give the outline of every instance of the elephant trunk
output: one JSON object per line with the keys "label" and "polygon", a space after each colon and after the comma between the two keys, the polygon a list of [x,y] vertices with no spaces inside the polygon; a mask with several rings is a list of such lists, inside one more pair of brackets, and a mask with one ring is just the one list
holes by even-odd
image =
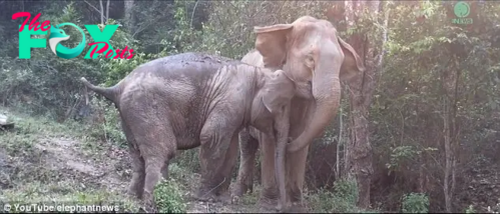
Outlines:
{"label": "elephant trunk", "polygon": [[[312,115],[307,115],[309,119],[306,124],[303,132],[287,146],[287,152],[295,152],[300,150],[309,145],[313,140],[316,137],[322,133],[324,129],[330,122],[335,115],[340,103],[341,91],[339,76],[339,72],[342,60],[338,58],[333,60],[329,57],[329,62],[325,62],[326,60],[320,61],[319,65],[313,74],[312,83],[312,93],[316,103],[315,108],[310,111]],[[324,55],[323,59],[327,57]]]}
{"label": "elephant trunk", "polygon": [[280,199],[278,206],[278,210],[281,212],[287,209],[287,198],[286,200],[287,195],[285,182],[286,169],[285,171],[286,164],[285,166],[286,145],[288,141],[289,132],[290,124],[290,103],[284,107],[283,113],[278,116],[277,121],[275,128],[277,131],[277,144],[275,154],[275,174],[278,184]]}

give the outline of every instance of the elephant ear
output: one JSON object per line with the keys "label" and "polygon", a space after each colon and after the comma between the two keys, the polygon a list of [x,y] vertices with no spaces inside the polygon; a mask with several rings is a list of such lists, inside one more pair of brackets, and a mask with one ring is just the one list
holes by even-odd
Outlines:
{"label": "elephant ear", "polygon": [[276,70],[271,79],[267,81],[262,89],[262,93],[261,100],[262,98],[262,103],[265,107],[271,114],[275,115],[282,111],[282,107],[287,104],[292,98],[295,92],[294,91],[295,87],[293,81],[286,76],[282,70]]}
{"label": "elephant ear", "polygon": [[283,64],[286,57],[286,38],[293,26],[292,24],[279,24],[270,26],[262,27],[254,27],[254,31],[257,35],[255,45],[256,48],[260,53],[263,57],[264,66],[269,67],[280,68]]}
{"label": "elephant ear", "polygon": [[353,47],[337,36],[338,41],[344,53],[345,57],[341,67],[340,74],[340,79],[344,81],[348,81],[353,77],[359,74],[360,73],[364,72],[365,68],[362,61],[360,57],[353,48]]}

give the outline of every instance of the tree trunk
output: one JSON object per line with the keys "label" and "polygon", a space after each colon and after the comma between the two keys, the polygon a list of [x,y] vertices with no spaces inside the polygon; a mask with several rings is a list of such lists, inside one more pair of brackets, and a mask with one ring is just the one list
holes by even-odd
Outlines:
{"label": "tree trunk", "polygon": [[134,19],[134,9],[133,11],[134,4],[134,0],[125,0],[124,5],[125,17],[125,25],[130,32],[133,28],[134,29],[135,24]]}
{"label": "tree trunk", "polygon": [[448,115],[449,107],[448,101],[445,97],[444,104],[444,121],[443,119],[444,127],[443,127],[445,154],[445,165],[444,178],[443,187],[445,200],[445,204],[446,212],[451,213],[451,199],[449,183],[451,172],[452,154],[451,149],[450,130],[449,125],[450,121],[449,120],[449,113]]}
{"label": "tree trunk", "polygon": [[445,206],[446,212],[451,213],[453,212],[453,199],[456,179],[455,175],[456,171],[456,153],[459,133],[456,120],[457,114],[457,107],[458,97],[457,97],[460,73],[457,65],[459,60],[453,57],[449,69],[442,73],[442,85],[445,93],[444,98],[443,127],[443,132],[445,152],[445,166],[443,184],[443,189],[445,200]]}
{"label": "tree trunk", "polygon": [[[382,68],[383,57],[384,51],[383,46],[387,38],[388,9],[382,19],[384,29],[377,33],[373,33],[375,38],[382,38],[382,41],[370,44],[369,41],[377,41],[369,38],[368,32],[358,33],[350,36],[349,42],[364,61],[366,69],[364,73],[348,83],[349,98],[351,111],[350,118],[350,127],[351,134],[348,147],[350,152],[346,158],[348,168],[347,170],[351,177],[355,177],[357,182],[359,194],[357,203],[360,208],[370,208],[370,197],[371,177],[373,172],[372,159],[372,147],[369,140],[369,129],[368,125],[369,109],[378,77],[378,74]],[[345,8],[347,28],[352,28],[355,24],[362,11],[362,7],[368,7],[376,17],[382,9],[380,1],[363,2],[357,1],[345,1]]]}
{"label": "tree trunk", "polygon": [[109,18],[109,14],[110,0],[107,0],[106,9],[106,22],[107,22]]}
{"label": "tree trunk", "polygon": [[100,10],[101,20],[101,24],[104,25],[104,9],[102,0],[99,0],[100,4]]}
{"label": "tree trunk", "polygon": [[340,107],[339,120],[340,118],[339,127],[339,132],[336,149],[336,162],[335,160],[336,165],[335,180],[337,180],[339,179],[341,175],[340,160],[340,156],[341,150],[340,150],[343,140],[343,116],[342,107]]}

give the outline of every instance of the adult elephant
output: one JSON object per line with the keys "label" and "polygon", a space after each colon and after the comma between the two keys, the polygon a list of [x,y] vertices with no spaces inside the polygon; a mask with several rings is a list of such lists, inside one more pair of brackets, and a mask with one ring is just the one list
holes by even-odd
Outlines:
{"label": "adult elephant", "polygon": [[[286,159],[286,188],[289,201],[301,208],[303,204],[302,190],[305,176],[305,168],[309,145],[315,137],[319,136],[337,112],[341,96],[341,89],[340,80],[347,80],[364,71],[364,67],[359,56],[352,47],[338,36],[338,32],[330,22],[308,16],[299,18],[291,24],[279,24],[263,27],[255,27],[254,31],[257,35],[255,46],[256,50],[253,50],[243,57],[242,61],[255,66],[284,70],[297,84],[309,84],[312,89],[312,97],[296,96],[292,100],[290,118],[290,136],[293,140],[287,147],[288,151]],[[261,162],[261,172],[262,190],[259,201],[263,207],[271,208],[275,206],[278,195],[274,175],[274,148],[267,137],[253,128],[240,131],[240,167],[233,194],[235,196],[240,196],[252,188],[256,153],[259,143],[263,154]]]}

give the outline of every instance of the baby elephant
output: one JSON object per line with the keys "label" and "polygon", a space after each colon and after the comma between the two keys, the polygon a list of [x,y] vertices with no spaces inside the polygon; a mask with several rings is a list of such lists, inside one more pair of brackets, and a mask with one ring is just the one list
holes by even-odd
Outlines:
{"label": "baby elephant", "polygon": [[112,101],[118,109],[122,120],[122,126],[128,142],[133,164],[133,177],[128,192],[142,199],[150,206],[154,206],[152,193],[163,172],[167,176],[168,162],[174,155],[177,149],[184,150],[200,146],[201,182],[197,197],[203,199],[222,196],[227,191],[238,153],[238,133],[244,127],[253,126],[269,136],[277,142],[276,163],[276,174],[279,185],[282,206],[286,203],[284,160],[285,147],[288,138],[290,102],[297,90],[294,82],[282,70],[274,71],[256,67],[231,59],[199,53],[185,53],[157,59],[139,66],[116,85],[108,88],[94,86],[82,77],[81,80],[88,88]]}

